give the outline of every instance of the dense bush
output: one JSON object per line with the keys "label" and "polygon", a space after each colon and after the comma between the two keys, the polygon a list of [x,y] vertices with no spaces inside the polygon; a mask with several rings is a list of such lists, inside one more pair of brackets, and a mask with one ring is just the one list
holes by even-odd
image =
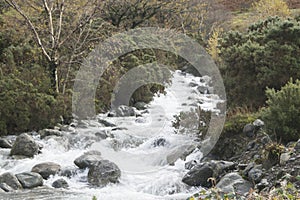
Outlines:
{"label": "dense bush", "polygon": [[294,83],[291,81],[289,82],[277,92],[275,89],[268,89],[266,93],[268,98],[267,103],[269,107],[263,110],[263,116],[267,126],[273,133],[275,133],[278,139],[284,142],[294,141],[300,139],[300,81],[298,80]]}
{"label": "dense bush", "polygon": [[61,116],[68,112],[64,107],[63,99],[59,98],[56,99],[52,96],[44,93],[40,93],[31,83],[26,83],[17,78],[13,76],[7,76],[0,79],[0,135],[13,134],[31,130],[36,130],[47,127],[50,127],[57,123]]}
{"label": "dense bush", "polygon": [[286,83],[292,77],[296,79],[300,77],[300,42],[299,38],[300,34],[300,22],[295,19],[290,19],[286,20],[276,17],[274,17],[250,26],[247,33],[233,32],[229,32],[220,42],[221,56],[224,62],[224,66],[221,70],[224,78],[224,82],[227,90],[227,95],[229,103],[232,107],[237,106],[245,106],[256,108],[261,107],[264,103],[266,99],[265,92],[266,87],[278,89]]}

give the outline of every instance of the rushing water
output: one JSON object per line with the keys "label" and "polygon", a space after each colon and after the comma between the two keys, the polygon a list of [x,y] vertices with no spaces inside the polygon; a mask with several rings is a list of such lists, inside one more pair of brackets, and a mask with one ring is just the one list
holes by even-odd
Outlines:
{"label": "rushing water", "polygon": [[[217,111],[216,106],[219,101],[218,96],[211,94],[200,94],[197,88],[200,85],[206,85],[209,81],[208,77],[197,77],[177,71],[172,74],[173,76],[171,83],[166,89],[166,94],[157,95],[149,105],[147,113],[143,113],[141,117],[108,117],[101,113],[96,119],[84,122],[88,127],[80,128],[73,128],[73,132],[63,132],[65,140],[53,137],[47,140],[40,140],[38,135],[35,136],[36,140],[40,142],[44,147],[42,153],[31,159],[13,160],[8,156],[9,150],[1,149],[0,162],[0,173],[8,172],[19,173],[26,171],[30,171],[33,166],[39,163],[51,161],[60,164],[62,168],[71,167],[75,168],[73,161],[85,152],[89,150],[97,150],[102,153],[102,157],[116,163],[122,172],[119,184],[112,184],[102,188],[93,188],[87,184],[87,174],[88,170],[84,170],[75,175],[70,178],[64,178],[70,186],[68,190],[60,189],[51,189],[51,185],[55,179],[62,178],[57,175],[45,181],[45,185],[50,187],[45,187],[11,193],[0,194],[0,199],[76,199],[84,200],[87,199],[91,200],[94,195],[99,200],[141,200],[159,200],[176,199],[180,200],[188,198],[192,194],[199,190],[199,188],[193,187],[189,187],[180,181],[187,171],[183,165],[188,161],[194,159],[201,160],[202,153],[197,149],[187,157],[185,161],[181,160],[176,161],[174,166],[170,166],[167,162],[166,158],[173,150],[185,145],[196,143],[196,136],[189,134],[176,134],[172,125],[173,117],[183,111],[187,111],[201,103],[201,109]],[[97,119],[104,119],[117,125],[122,130],[114,130],[110,127],[104,127]],[[164,138],[166,142],[165,146],[154,146],[153,144],[158,138]],[[101,140],[94,133],[104,132],[111,137]]]}

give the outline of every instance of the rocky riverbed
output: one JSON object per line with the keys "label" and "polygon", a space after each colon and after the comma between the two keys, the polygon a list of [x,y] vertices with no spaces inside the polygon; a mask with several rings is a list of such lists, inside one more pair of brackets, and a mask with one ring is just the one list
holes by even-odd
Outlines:
{"label": "rocky riverbed", "polygon": [[[204,110],[218,113],[218,103],[223,102],[218,96],[213,94],[213,88],[209,85],[210,77],[195,77],[177,70],[173,75],[172,84],[166,88],[166,95],[157,95],[150,104],[139,103],[134,107],[122,106],[110,113],[101,114],[90,120],[75,120],[69,125],[60,125],[54,129],[46,129],[35,132],[24,133],[18,136],[8,136],[0,139],[0,200],[39,199],[87,199],[92,200],[93,196],[99,199],[143,199],[147,200],[188,199],[194,195],[194,199],[200,197],[213,199],[230,195],[237,199],[255,198],[259,195],[277,193],[279,189],[287,189],[289,195],[297,199],[300,188],[300,141],[292,142],[284,146],[276,143],[269,136],[264,133],[264,122],[258,119],[244,127],[238,134],[222,135],[210,154],[203,156],[201,150],[201,134],[199,130],[205,126],[205,122],[199,125],[199,119],[195,113],[199,106]],[[184,115],[179,112],[189,113]]]}

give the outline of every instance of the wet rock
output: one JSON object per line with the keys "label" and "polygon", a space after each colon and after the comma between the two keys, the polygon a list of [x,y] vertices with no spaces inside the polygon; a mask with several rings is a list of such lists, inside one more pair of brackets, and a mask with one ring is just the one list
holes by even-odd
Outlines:
{"label": "wet rock", "polygon": [[243,129],[243,133],[248,137],[254,137],[255,133],[255,126],[252,124],[247,124]]}
{"label": "wet rock", "polygon": [[195,166],[183,177],[182,181],[188,185],[193,186],[212,187],[211,183],[207,181],[207,179],[212,177],[216,178],[216,179],[227,171],[231,170],[235,168],[235,163],[226,161],[215,161],[213,160],[211,161],[199,164]]}
{"label": "wet rock", "polygon": [[253,187],[252,183],[248,181],[243,179],[238,173],[234,172],[227,174],[223,177],[221,179],[216,186],[218,188],[223,192],[228,193],[230,193],[235,192],[235,193],[244,195],[249,192],[249,190]]}
{"label": "wet rock", "polygon": [[[20,183],[15,175],[9,172],[5,173],[1,175],[0,176],[0,183],[2,184],[6,184],[14,190],[22,189],[22,187],[21,183]],[[3,187],[2,189],[4,189]]]}
{"label": "wet rock", "polygon": [[122,105],[118,107],[116,111],[116,116],[119,117],[124,117],[135,116],[136,113],[134,109],[131,107],[123,105]]}
{"label": "wet rock", "polygon": [[58,130],[54,129],[42,129],[44,130],[40,130],[39,132],[41,139],[43,139],[48,136],[62,136],[62,132]]}
{"label": "wet rock", "polygon": [[79,168],[69,167],[65,167],[67,168],[63,168],[59,171],[58,175],[63,176],[70,178],[73,176],[77,175],[79,170],[77,169]]}
{"label": "wet rock", "polygon": [[74,164],[80,168],[80,169],[89,168],[96,163],[101,160],[102,160],[101,153],[101,152],[92,150],[94,151],[89,151],[84,153],[84,154],[79,157],[75,159]]}
{"label": "wet rock", "polygon": [[34,140],[32,137],[25,133],[19,135],[13,145],[11,150],[10,155],[14,155],[28,157],[32,157],[37,154],[39,153],[40,147]]}
{"label": "wet rock", "polygon": [[182,182],[190,186],[195,186],[210,187],[212,186],[210,182],[208,182],[208,178],[214,177],[213,176],[213,171],[209,166],[205,165],[196,165],[183,177]]}
{"label": "wet rock", "polygon": [[168,143],[167,142],[165,138],[160,138],[156,139],[153,143],[154,148],[155,147],[164,146]]}
{"label": "wet rock", "polygon": [[185,169],[190,170],[199,163],[195,160],[191,160],[191,161],[185,163]]}
{"label": "wet rock", "polygon": [[138,102],[134,104],[134,107],[139,110],[145,110],[147,108],[147,104],[143,102]]}
{"label": "wet rock", "polygon": [[204,86],[198,86],[197,89],[201,94],[207,94],[208,92],[208,87]]}
{"label": "wet rock", "polygon": [[102,124],[107,127],[116,127],[116,125],[106,120],[102,119],[98,119],[98,122]]}
{"label": "wet rock", "polygon": [[135,123],[145,123],[148,121],[146,119],[142,117],[139,117],[135,119]]}
{"label": "wet rock", "polygon": [[14,191],[14,189],[5,183],[0,183],[0,189],[5,192],[10,192]]}
{"label": "wet rock", "polygon": [[19,181],[23,187],[23,188],[27,188],[30,189],[35,187],[42,186],[43,184],[43,179],[41,175],[37,173],[31,172],[23,172],[25,173],[16,174],[16,176]]}
{"label": "wet rock", "polygon": [[0,138],[0,148],[12,148],[12,145],[10,141],[4,138]]}
{"label": "wet rock", "polygon": [[258,183],[262,180],[263,174],[262,170],[261,170],[257,168],[253,168],[248,172],[248,176],[250,180],[256,183]]}
{"label": "wet rock", "polygon": [[1,187],[0,185],[0,193],[4,193],[5,192]]}
{"label": "wet rock", "polygon": [[194,145],[181,145],[183,146],[175,147],[172,151],[172,152],[167,155],[167,158],[166,158],[169,165],[174,165],[175,162],[179,159],[185,160],[186,157],[196,149],[196,146]]}
{"label": "wet rock", "polygon": [[57,180],[52,183],[52,187],[57,188],[65,188],[65,189],[69,187],[69,186],[66,180],[62,178]]}
{"label": "wet rock", "polygon": [[44,162],[46,163],[41,163],[34,166],[31,171],[34,172],[35,172],[41,175],[44,179],[48,179],[51,175],[55,175],[56,174],[60,171],[61,167],[59,164],[52,162]]}
{"label": "wet rock", "polygon": [[103,186],[107,185],[109,183],[117,183],[121,175],[121,172],[118,166],[114,163],[107,160],[101,160],[91,167],[88,173],[88,182],[93,185],[102,187]]}

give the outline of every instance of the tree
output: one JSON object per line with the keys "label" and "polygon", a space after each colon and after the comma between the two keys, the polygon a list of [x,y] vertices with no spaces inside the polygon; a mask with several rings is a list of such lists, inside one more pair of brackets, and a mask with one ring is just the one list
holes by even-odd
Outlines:
{"label": "tree", "polygon": [[[74,1],[62,0],[54,1],[50,0],[34,1],[35,0],[26,1],[4,0],[8,5],[21,16],[23,20],[28,26],[37,45],[46,59],[49,63],[49,70],[51,74],[52,86],[53,90],[59,93],[62,88],[64,93],[66,82],[70,72],[70,65],[87,52],[91,46],[102,38],[107,33],[101,32],[102,28],[106,23],[97,18],[97,14],[99,13],[100,1],[95,0],[91,1]],[[7,14],[7,20],[17,22],[21,20],[17,17],[19,16]],[[59,76],[58,71],[65,72],[65,77]],[[12,16],[18,19],[8,19]],[[64,86],[59,86],[62,82]]]}
{"label": "tree", "polygon": [[277,17],[273,17],[264,21],[251,25],[247,33],[234,32],[230,32],[222,39],[220,44],[221,56],[224,62],[224,68],[221,69],[223,74],[229,102],[232,106],[246,106],[256,108],[263,106],[266,99],[264,91],[268,87],[278,89],[288,82],[291,77],[295,79],[300,77],[300,42],[299,38],[300,34],[300,23],[295,19],[289,19],[285,20]]}
{"label": "tree", "polygon": [[298,123],[300,120],[300,81],[296,80],[294,83],[291,79],[287,84],[277,91],[273,89],[268,89],[266,92],[268,98],[267,102],[268,106],[267,108],[263,110],[263,116],[269,130],[273,133],[275,133],[278,139],[284,142],[295,141],[299,139],[300,135],[300,124]]}

